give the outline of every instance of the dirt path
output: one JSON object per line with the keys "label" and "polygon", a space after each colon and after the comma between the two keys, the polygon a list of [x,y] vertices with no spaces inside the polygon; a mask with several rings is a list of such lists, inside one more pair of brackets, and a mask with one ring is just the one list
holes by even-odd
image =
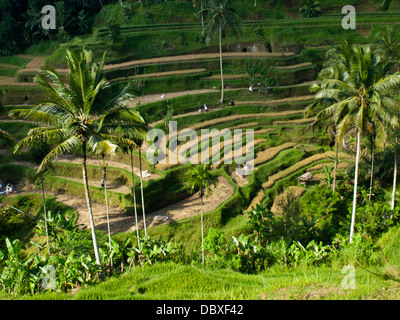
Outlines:
{"label": "dirt path", "polygon": [[[296,101],[296,102],[300,101],[304,101],[311,100],[315,96],[300,96],[295,99],[291,98],[279,99],[275,100],[255,101],[237,101],[235,102],[237,106],[244,105],[254,105],[271,106],[283,103],[291,102]],[[158,94],[153,96],[144,96],[144,98],[148,97],[146,103],[148,103],[161,100],[161,98]],[[193,115],[199,114],[199,111],[192,111],[194,112],[189,112],[182,114],[177,115],[172,117],[172,119]],[[163,122],[165,120],[161,119],[148,125],[153,128],[154,126]],[[191,94],[206,92],[214,91],[215,90],[206,91],[207,89],[203,90],[193,90]],[[227,106],[222,106],[224,107],[220,107],[214,108],[209,110],[209,112],[220,110]],[[184,95],[186,92],[175,92],[176,96]],[[236,89],[230,89],[231,90],[238,90]],[[229,90],[229,89],[225,90],[225,91]],[[141,98],[136,98],[139,99]]]}
{"label": "dirt path", "polygon": [[[116,192],[120,193],[127,194],[131,192],[131,188],[128,186],[124,184],[120,184],[113,182],[108,181],[107,183],[107,187],[108,191],[112,192]],[[55,176],[53,177],[65,179],[71,181],[82,183],[82,178],[62,177]],[[100,181],[98,180],[88,180],[89,187],[90,186],[100,187]]]}
{"label": "dirt path", "polygon": [[[61,156],[54,160],[54,162],[70,163],[74,163],[81,164],[83,160],[79,157],[74,155],[70,155],[66,154]],[[108,167],[112,167],[124,169],[129,171],[130,172],[131,170],[131,166],[124,163],[113,160],[112,160],[107,159],[106,163]],[[88,158],[87,160],[87,164],[90,165],[100,166],[101,164],[101,160]],[[145,181],[159,178],[161,176],[157,175],[159,174],[151,173],[152,174],[148,177],[143,176],[143,180]],[[140,171],[138,167],[135,167],[135,163],[133,169],[135,175],[140,176]]]}
{"label": "dirt path", "polygon": [[210,89],[198,89],[196,90],[190,90],[177,92],[165,93],[163,99],[162,97],[163,93],[159,94],[146,95],[134,98],[129,101],[128,106],[132,107],[136,105],[139,101],[141,105],[142,104],[145,104],[169,99],[186,95],[200,94],[202,93],[215,92],[218,90]]}
{"label": "dirt path", "polygon": [[[204,60],[215,59],[219,58],[219,53],[208,53],[206,54],[193,54],[172,56],[168,56],[137,60],[133,60],[121,63],[104,65],[104,70],[109,70],[142,65],[148,65],[164,63],[171,63],[181,61]],[[227,52],[223,53],[223,58],[241,58],[268,57],[273,58],[288,57],[294,55],[294,53],[279,53],[257,52]],[[18,71],[22,73],[37,73],[45,64],[46,56],[39,56],[21,55],[21,57],[31,58],[33,60],[27,64],[26,69]],[[55,70],[60,74],[69,72],[68,69],[59,68]]]}
{"label": "dirt path", "polygon": [[[165,224],[198,215],[201,208],[199,194],[198,192],[190,197],[172,205],[146,214],[146,223],[147,227],[153,227],[158,225]],[[208,212],[214,209],[220,204],[228,199],[232,195],[234,188],[224,177],[219,177],[216,187],[212,187],[213,191],[211,195],[203,199],[204,202],[203,207],[204,212]],[[118,208],[109,207],[109,214],[111,234],[130,231],[131,232],[136,230],[134,216],[128,216]],[[78,212],[79,216],[77,223],[89,227],[89,218],[87,208],[86,200],[81,198],[73,197],[67,194],[58,194],[55,199],[71,207]],[[102,204],[92,203],[93,214],[96,228],[97,230],[107,231],[107,223],[106,206]],[[143,219],[142,212],[138,211],[139,230],[143,228]]]}
{"label": "dirt path", "polygon": [[[219,53],[210,53],[204,54],[194,54],[171,56],[167,56],[155,58],[128,61],[123,63],[106,65],[103,69],[107,70],[119,68],[124,68],[133,66],[146,65],[156,64],[163,63],[169,63],[181,61],[204,60],[215,59],[219,59]],[[223,58],[244,58],[265,57],[276,58],[293,56],[295,53],[278,53],[256,52],[226,52],[222,54]]]}
{"label": "dirt path", "polygon": [[142,78],[147,79],[163,77],[172,76],[182,75],[193,74],[202,73],[208,70],[204,68],[198,68],[196,69],[191,69],[181,70],[171,71],[159,72],[144,74],[140,74],[136,76],[125,77],[115,78],[108,81],[113,82],[129,80],[132,80],[137,78],[141,79]]}
{"label": "dirt path", "polygon": [[[146,225],[150,227],[171,222],[180,220],[200,214],[200,202],[199,192],[179,202],[153,212],[146,214]],[[46,197],[55,196],[57,201],[73,208],[78,214],[77,224],[81,224],[89,228],[90,225],[86,199],[74,196],[64,193],[63,194],[46,191]],[[234,188],[225,177],[219,177],[216,186],[211,188],[213,191],[211,195],[203,199],[204,204],[203,207],[204,213],[214,209],[220,204],[228,199],[232,195]],[[110,229],[113,234],[122,232],[135,231],[135,221],[133,213],[129,216],[119,208],[109,206]],[[106,205],[94,202],[92,202],[93,215],[96,229],[106,232],[108,228],[107,224]],[[18,192],[8,196],[16,196],[21,194],[34,193],[40,192],[32,184],[26,183],[15,186]],[[128,187],[124,185],[118,185],[108,184],[109,190],[126,193],[130,191]],[[34,168],[38,167],[27,161],[15,161],[14,163]],[[139,229],[143,228],[142,212],[138,210]],[[99,181],[89,181],[89,184],[97,185]],[[80,183],[82,179],[70,179]]]}
{"label": "dirt path", "polygon": [[[201,205],[199,193],[198,192],[186,199],[169,206],[153,212],[146,219],[147,226],[152,227],[158,225],[164,224],[195,216],[201,214]],[[212,192],[208,197],[203,198],[203,213],[208,212],[215,209],[220,204],[230,198],[234,190],[234,188],[225,177],[219,177],[216,186],[211,186]],[[168,216],[168,220],[164,218]]]}
{"label": "dirt path", "polygon": [[16,78],[17,77],[1,76],[0,77],[0,86],[12,86],[35,87],[39,86],[35,83],[25,82],[18,82]]}
{"label": "dirt path", "polygon": [[[198,111],[189,112],[182,114],[177,115],[172,117],[172,119],[175,119],[188,116],[200,114],[201,113],[197,110]],[[165,121],[162,118],[161,120],[154,122],[150,124],[149,123],[149,127],[154,127],[154,126],[163,122]],[[220,110],[226,107],[218,107],[209,110],[210,112]]]}

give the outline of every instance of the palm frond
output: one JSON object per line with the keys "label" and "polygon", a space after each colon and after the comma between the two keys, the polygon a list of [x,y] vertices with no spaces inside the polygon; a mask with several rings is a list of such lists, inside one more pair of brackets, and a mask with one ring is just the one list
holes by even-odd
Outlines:
{"label": "palm frond", "polygon": [[79,138],[75,136],[72,136],[61,143],[57,145],[45,156],[40,165],[38,169],[39,173],[47,164],[50,161],[54,158],[63,154],[67,153],[71,153],[77,145],[81,142]]}
{"label": "palm frond", "polygon": [[4,141],[9,142],[14,141],[14,137],[11,134],[4,130],[0,128],[0,140],[6,140]]}
{"label": "palm frond", "polygon": [[42,144],[46,144],[51,145],[58,144],[66,139],[67,137],[65,129],[61,128],[43,127],[36,127],[38,128],[33,128],[29,130],[27,136],[18,143],[15,147],[14,152],[15,154],[20,152],[23,150]]}

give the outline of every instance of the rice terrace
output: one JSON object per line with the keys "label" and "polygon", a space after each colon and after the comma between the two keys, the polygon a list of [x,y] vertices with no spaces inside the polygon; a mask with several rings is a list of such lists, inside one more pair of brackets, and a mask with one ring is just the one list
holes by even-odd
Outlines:
{"label": "rice terrace", "polygon": [[[203,0],[195,1],[73,0],[69,1],[23,0],[1,2],[0,39],[0,300],[246,300],[250,301],[279,300],[398,300],[400,296],[400,198],[398,173],[400,118],[400,2],[392,0]],[[246,315],[246,310],[227,302],[224,307],[204,304],[195,311],[214,314]],[[191,316],[194,311],[185,305],[173,308],[167,302],[158,304],[152,315]]]}

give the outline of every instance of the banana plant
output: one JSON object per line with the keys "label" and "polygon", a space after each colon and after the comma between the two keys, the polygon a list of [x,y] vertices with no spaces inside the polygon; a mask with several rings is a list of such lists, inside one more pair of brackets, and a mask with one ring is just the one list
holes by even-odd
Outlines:
{"label": "banana plant", "polygon": [[0,256],[1,260],[5,266],[0,276],[0,285],[10,293],[21,294],[34,293],[37,286],[40,280],[40,276],[37,276],[39,270],[40,258],[34,254],[24,260],[21,256],[22,245],[20,240],[16,239],[12,241],[8,238],[5,239],[7,252],[1,251]]}
{"label": "banana plant", "polygon": [[[120,271],[122,274],[125,270],[125,258],[127,254],[128,248],[131,242],[131,238],[126,238],[124,242],[119,243],[112,239],[111,240],[111,246],[109,249],[110,260],[113,261],[114,258],[116,261],[120,261]],[[105,242],[106,246],[110,246],[110,244]]]}

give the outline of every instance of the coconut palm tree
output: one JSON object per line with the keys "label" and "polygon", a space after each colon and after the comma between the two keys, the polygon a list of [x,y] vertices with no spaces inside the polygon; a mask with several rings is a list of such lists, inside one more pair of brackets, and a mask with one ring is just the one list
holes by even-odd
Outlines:
{"label": "coconut palm tree", "polygon": [[220,73],[221,71],[221,96],[220,103],[223,103],[224,95],[223,61],[222,60],[222,36],[225,35],[226,45],[229,46],[229,41],[231,32],[234,36],[239,36],[242,32],[242,23],[240,18],[232,9],[228,8],[228,4],[229,0],[210,0],[208,3],[208,8],[205,8],[198,13],[199,14],[207,13],[209,15],[209,19],[207,24],[201,35],[206,38],[206,43],[209,44],[212,40],[217,32],[219,36]]}
{"label": "coconut palm tree", "polygon": [[131,164],[132,185],[132,191],[134,203],[135,222],[137,237],[138,245],[140,245],[140,236],[138,224],[137,205],[136,201],[135,182],[133,168],[133,148],[129,148]]}
{"label": "coconut palm tree", "polygon": [[400,75],[387,75],[392,65],[391,63],[386,63],[378,53],[373,51],[370,46],[360,46],[358,47],[353,47],[353,55],[351,60],[350,71],[343,79],[323,79],[321,86],[324,88],[316,94],[316,99],[331,98],[338,101],[321,111],[321,116],[330,118],[336,123],[339,139],[350,129],[355,130],[357,139],[356,156],[352,213],[350,232],[350,243],[353,237],[357,195],[358,173],[362,135],[367,132],[372,133],[374,127],[377,134],[386,135],[387,126],[397,128],[399,124],[398,116],[393,113],[395,105],[399,102],[393,97],[400,83]]}
{"label": "coconut palm tree", "polygon": [[397,149],[398,141],[398,137],[397,133],[395,138],[394,153],[394,161],[393,180],[392,194],[391,203],[391,210],[394,210],[395,206],[395,196],[396,192],[397,176]]}
{"label": "coconut palm tree", "polygon": [[[130,153],[131,172],[132,180],[132,193],[134,205],[135,224],[137,236],[138,246],[140,243],[140,238],[138,222],[137,207],[136,195],[135,186],[135,177],[133,167],[133,150],[136,150],[135,149],[140,151],[140,146],[135,143],[138,143],[133,140],[132,139],[130,145],[125,145],[121,144],[120,146],[123,152],[128,153]],[[130,131],[125,133],[124,137],[129,140],[131,135],[136,136],[139,140],[143,141],[143,137],[140,136],[140,134],[135,134]],[[142,201],[142,210],[144,219],[145,220],[144,202],[145,201]],[[140,165],[139,166],[141,172],[141,151],[140,153],[139,161]],[[141,182],[141,189],[142,193],[141,194],[143,195],[142,180]],[[134,149],[132,146],[132,141],[136,146]],[[147,234],[147,228],[145,228],[145,234]],[[144,227],[146,224],[144,220]]]}
{"label": "coconut palm tree", "polygon": [[400,39],[395,39],[394,36],[394,30],[392,27],[386,26],[385,30],[379,33],[379,36],[376,42],[380,47],[379,49],[386,55],[388,59],[395,60],[399,58],[400,44]]}
{"label": "coconut palm tree", "polygon": [[[46,143],[40,143],[40,141],[36,141],[36,144],[31,147],[29,151],[30,151],[30,157],[33,162],[37,165],[40,165],[43,159],[46,155],[49,152],[50,148]],[[42,198],[44,217],[46,235],[47,245],[47,251],[50,256],[50,247],[48,229],[47,216],[47,212],[45,199],[44,184],[44,177],[43,179],[44,167],[40,172]]]}
{"label": "coconut palm tree", "polygon": [[88,178],[86,166],[87,160],[87,151],[96,149],[97,144],[101,142],[111,148],[113,144],[118,144],[122,141],[133,146],[132,142],[114,133],[117,127],[132,128],[143,125],[144,121],[139,112],[126,106],[127,100],[131,98],[132,83],[121,89],[106,81],[102,72],[105,61],[105,53],[98,65],[94,60],[92,52],[84,49],[77,53],[67,50],[66,58],[69,69],[68,79],[66,85],[61,79],[59,75],[54,69],[50,68],[42,71],[35,77],[35,81],[46,91],[48,98],[30,110],[17,110],[22,115],[27,119],[45,123],[46,126],[31,129],[23,140],[17,144],[15,152],[34,145],[38,139],[54,147],[44,158],[39,167],[39,171],[52,159],[56,156],[74,151],[77,147],[81,147],[83,180],[96,262],[100,270],[102,279],[104,278],[98,248],[88,183]]}
{"label": "coconut palm tree", "polygon": [[[343,80],[347,78],[350,72],[350,67],[352,55],[352,44],[347,40],[341,40],[339,46],[329,50],[326,54],[327,60],[319,75],[319,80],[330,79]],[[316,125],[321,125],[327,128],[331,128],[336,132],[335,124],[332,120],[332,118],[322,118],[326,114],[320,112],[338,101],[333,97],[323,95],[315,99],[315,101],[307,107],[306,116],[316,116],[314,122],[307,128],[312,128]],[[335,134],[335,149],[334,168],[332,188],[334,194],[336,190],[337,174],[339,139]],[[309,91],[316,94],[324,89],[328,82],[324,82],[312,84]]]}
{"label": "coconut palm tree", "polygon": [[144,226],[145,236],[147,236],[146,218],[145,211],[144,195],[143,190],[143,179],[142,164],[142,160],[141,147],[143,143],[143,140],[141,139],[136,139],[134,140],[135,144],[139,146],[139,169],[140,173],[139,175],[140,179],[141,197],[141,201],[143,217],[143,222]]}
{"label": "coconut palm tree", "polygon": [[211,184],[216,185],[216,177],[211,174],[210,165],[208,164],[203,164],[201,165],[191,166],[187,173],[187,177],[188,185],[193,193],[200,191],[201,211],[201,228],[202,250],[202,262],[204,266],[204,232],[203,209],[203,196],[209,195],[211,191]]}
{"label": "coconut palm tree", "polygon": [[[202,30],[204,30],[204,14],[203,12],[200,14],[201,18]],[[205,0],[200,0],[200,10],[202,11],[204,8]],[[193,7],[197,7],[198,3],[198,0],[193,0]]]}
{"label": "coconut palm tree", "polygon": [[[107,141],[100,141],[96,146],[95,151],[94,149],[95,153],[100,154],[100,155],[102,159],[101,168],[103,173],[103,177],[102,179],[104,187],[106,206],[106,210],[107,224],[108,230],[109,246],[110,250],[112,249],[111,242],[111,231],[109,217],[108,195],[107,188],[107,165],[105,161],[105,158],[106,154],[115,155],[118,146]],[[111,260],[111,267],[112,265],[112,258]]]}
{"label": "coconut palm tree", "polygon": [[[378,50],[380,50],[388,59],[395,60],[396,64],[397,71],[400,70],[399,58],[400,60],[400,39],[395,39],[394,34],[394,29],[388,26],[380,33],[377,41],[376,42],[379,46]],[[394,158],[394,167],[393,184],[391,204],[391,209],[394,210],[395,204],[395,198],[397,179],[397,146],[398,140],[397,133],[395,133]],[[398,115],[398,108],[396,112]]]}

